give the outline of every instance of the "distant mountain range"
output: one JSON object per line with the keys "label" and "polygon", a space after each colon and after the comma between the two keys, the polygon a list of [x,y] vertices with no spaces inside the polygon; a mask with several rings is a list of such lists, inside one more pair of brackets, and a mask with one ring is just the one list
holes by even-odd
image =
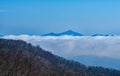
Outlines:
{"label": "distant mountain range", "polygon": [[[73,31],[71,30],[67,30],[67,31],[59,33],[55,33],[53,32],[41,35],[44,36],[62,36],[66,35],[73,36],[85,36],[85,35],[78,32]],[[113,36],[115,35],[107,34],[94,34],[92,35],[90,36]]]}
{"label": "distant mountain range", "polygon": [[82,55],[84,56],[73,56],[65,57],[68,59],[78,61],[86,65],[91,66],[100,66],[110,68],[120,69],[120,59],[109,58],[105,57],[92,56],[88,55],[86,56]]}
{"label": "distant mountain range", "polygon": [[[58,33],[52,32],[45,34],[40,35],[43,36],[62,36],[66,35],[71,36],[94,36],[92,37],[97,36],[116,36],[112,34],[98,34],[86,35],[80,33],[72,30],[68,30],[63,32]],[[0,37],[5,36],[5,35],[0,34]]]}
{"label": "distant mountain range", "polygon": [[113,36],[115,35],[107,34],[94,34],[91,36]]}
{"label": "distant mountain range", "polygon": [[65,35],[78,36],[83,36],[83,34],[70,30],[67,30],[67,31],[59,33],[55,33],[53,32],[46,34],[41,35],[43,36],[61,36]]}

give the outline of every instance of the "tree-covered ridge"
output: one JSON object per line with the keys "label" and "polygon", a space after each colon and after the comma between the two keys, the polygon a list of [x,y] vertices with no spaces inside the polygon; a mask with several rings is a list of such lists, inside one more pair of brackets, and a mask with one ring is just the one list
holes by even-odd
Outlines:
{"label": "tree-covered ridge", "polygon": [[47,51],[46,51],[38,46],[32,46],[32,45],[20,40],[14,40],[0,39],[0,76],[120,76],[120,71],[112,69],[109,69],[101,67],[87,67],[84,65],[80,63],[64,59],[64,58],[54,55]]}

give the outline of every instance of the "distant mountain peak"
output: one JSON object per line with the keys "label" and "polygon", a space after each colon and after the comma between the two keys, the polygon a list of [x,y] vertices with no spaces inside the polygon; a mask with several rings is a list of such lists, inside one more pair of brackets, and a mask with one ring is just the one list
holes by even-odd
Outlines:
{"label": "distant mountain peak", "polygon": [[67,32],[75,32],[72,30],[66,30],[68,31],[64,31]]}
{"label": "distant mountain peak", "polygon": [[56,33],[52,32],[51,32],[47,34],[43,34],[42,36],[56,36]]}
{"label": "distant mountain peak", "polygon": [[83,36],[83,34],[70,30],[68,30],[59,34],[63,35],[67,35],[78,36]]}
{"label": "distant mountain peak", "polygon": [[113,36],[115,35],[109,34],[94,34],[91,36]]}
{"label": "distant mountain peak", "polygon": [[59,33],[55,33],[53,32],[46,34],[41,35],[43,36],[61,36],[65,35],[76,36],[83,36],[83,34],[70,30],[67,30],[67,31]]}
{"label": "distant mountain peak", "polygon": [[77,33],[77,32],[70,30],[68,30],[66,31],[62,33]]}

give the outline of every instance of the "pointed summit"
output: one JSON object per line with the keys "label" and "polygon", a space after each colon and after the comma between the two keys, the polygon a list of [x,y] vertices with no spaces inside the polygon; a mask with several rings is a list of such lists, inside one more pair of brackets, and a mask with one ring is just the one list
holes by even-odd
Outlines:
{"label": "pointed summit", "polygon": [[61,36],[65,35],[76,36],[82,36],[84,35],[77,32],[71,30],[67,30],[67,31],[59,33],[53,33],[53,32],[46,34],[41,35],[44,36]]}
{"label": "pointed summit", "polygon": [[69,30],[65,31],[68,32],[73,32],[75,31]]}
{"label": "pointed summit", "polygon": [[78,36],[82,36],[84,35],[77,32],[71,30],[67,30],[67,31],[60,33],[60,35],[65,35]]}
{"label": "pointed summit", "polygon": [[71,30],[68,30],[62,33],[77,33]]}

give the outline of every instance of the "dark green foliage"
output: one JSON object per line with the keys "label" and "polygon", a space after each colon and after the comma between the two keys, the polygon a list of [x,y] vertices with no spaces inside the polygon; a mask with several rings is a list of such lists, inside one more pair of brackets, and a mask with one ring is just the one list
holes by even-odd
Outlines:
{"label": "dark green foliage", "polygon": [[84,65],[77,62],[72,61],[64,59],[64,58],[51,54],[51,53],[44,50],[38,46],[32,46],[31,44],[27,44],[26,42],[19,40],[14,40],[0,39],[0,76],[120,76],[120,71],[112,69],[109,69],[101,67],[87,67]]}

